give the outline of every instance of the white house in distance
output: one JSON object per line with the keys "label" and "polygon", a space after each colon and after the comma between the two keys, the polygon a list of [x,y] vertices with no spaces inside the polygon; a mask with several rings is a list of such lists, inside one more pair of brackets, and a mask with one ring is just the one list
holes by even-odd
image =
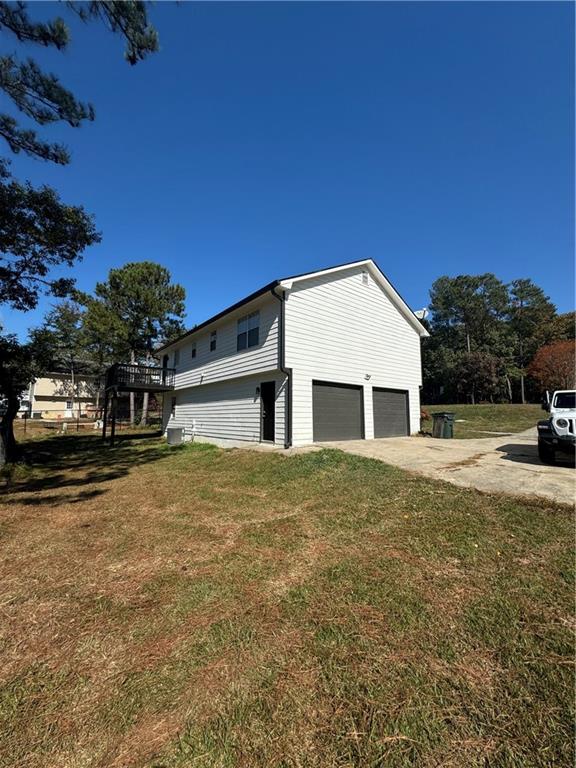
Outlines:
{"label": "white house in distance", "polygon": [[421,338],[429,334],[373,260],[368,259],[274,281],[196,327],[173,342],[157,350],[164,366],[176,368],[173,397],[165,397],[163,426],[184,428],[184,439],[198,438],[275,443],[286,447],[326,441],[407,435],[420,430]]}

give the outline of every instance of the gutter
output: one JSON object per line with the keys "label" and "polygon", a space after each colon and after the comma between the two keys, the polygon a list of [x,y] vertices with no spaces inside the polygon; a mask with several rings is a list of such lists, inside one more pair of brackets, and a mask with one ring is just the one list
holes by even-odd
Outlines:
{"label": "gutter", "polygon": [[270,290],[271,294],[280,302],[279,325],[278,362],[278,368],[286,377],[285,402],[285,433],[284,446],[286,449],[292,446],[292,369],[285,366],[285,294],[276,294],[276,284]]}

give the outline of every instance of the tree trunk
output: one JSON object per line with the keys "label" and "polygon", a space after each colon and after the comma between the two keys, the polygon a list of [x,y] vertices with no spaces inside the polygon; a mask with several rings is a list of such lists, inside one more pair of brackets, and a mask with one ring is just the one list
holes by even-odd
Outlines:
{"label": "tree trunk", "polygon": [[524,371],[524,363],[523,346],[521,338],[520,340],[519,346],[520,350],[520,367],[522,372],[520,377],[521,395],[521,403],[525,405],[525,394]]}
{"label": "tree trunk", "polygon": [[511,382],[509,376],[505,377],[508,393],[510,403],[512,403],[513,399],[512,387]]}
{"label": "tree trunk", "polygon": [[11,463],[15,461],[17,457],[17,449],[13,429],[13,423],[19,408],[19,397],[9,395],[6,412],[0,421],[0,467],[7,463]]}
{"label": "tree trunk", "polygon": [[[130,393],[130,426],[134,426],[135,422],[135,394],[132,390]],[[133,349],[131,352],[131,357],[130,361],[133,366],[136,362],[135,353]]]}

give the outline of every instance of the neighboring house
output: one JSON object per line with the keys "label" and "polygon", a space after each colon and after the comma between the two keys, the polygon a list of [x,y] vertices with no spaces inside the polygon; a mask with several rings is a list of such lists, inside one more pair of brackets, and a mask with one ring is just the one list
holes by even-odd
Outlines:
{"label": "neighboring house", "polygon": [[165,397],[164,426],[183,426],[186,440],[196,436],[231,440],[273,442],[287,447],[321,441],[407,435],[420,429],[421,338],[429,334],[373,261],[363,260],[327,269],[274,281],[158,350],[164,366],[176,368],[174,395]]}
{"label": "neighboring house", "polygon": [[97,400],[97,378],[93,376],[81,375],[76,376],[73,385],[70,373],[53,372],[37,379],[31,384],[27,398],[30,402],[30,413],[33,418],[58,419],[67,418],[75,418],[79,416],[91,415]]}

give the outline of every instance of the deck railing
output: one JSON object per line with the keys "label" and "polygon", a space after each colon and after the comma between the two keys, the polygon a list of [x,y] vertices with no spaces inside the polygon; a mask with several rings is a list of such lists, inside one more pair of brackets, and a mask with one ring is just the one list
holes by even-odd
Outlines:
{"label": "deck railing", "polygon": [[142,389],[152,389],[155,387],[162,389],[169,389],[174,387],[175,369],[163,367],[116,363],[109,368],[106,374],[106,388],[115,386],[128,389],[132,387]]}

